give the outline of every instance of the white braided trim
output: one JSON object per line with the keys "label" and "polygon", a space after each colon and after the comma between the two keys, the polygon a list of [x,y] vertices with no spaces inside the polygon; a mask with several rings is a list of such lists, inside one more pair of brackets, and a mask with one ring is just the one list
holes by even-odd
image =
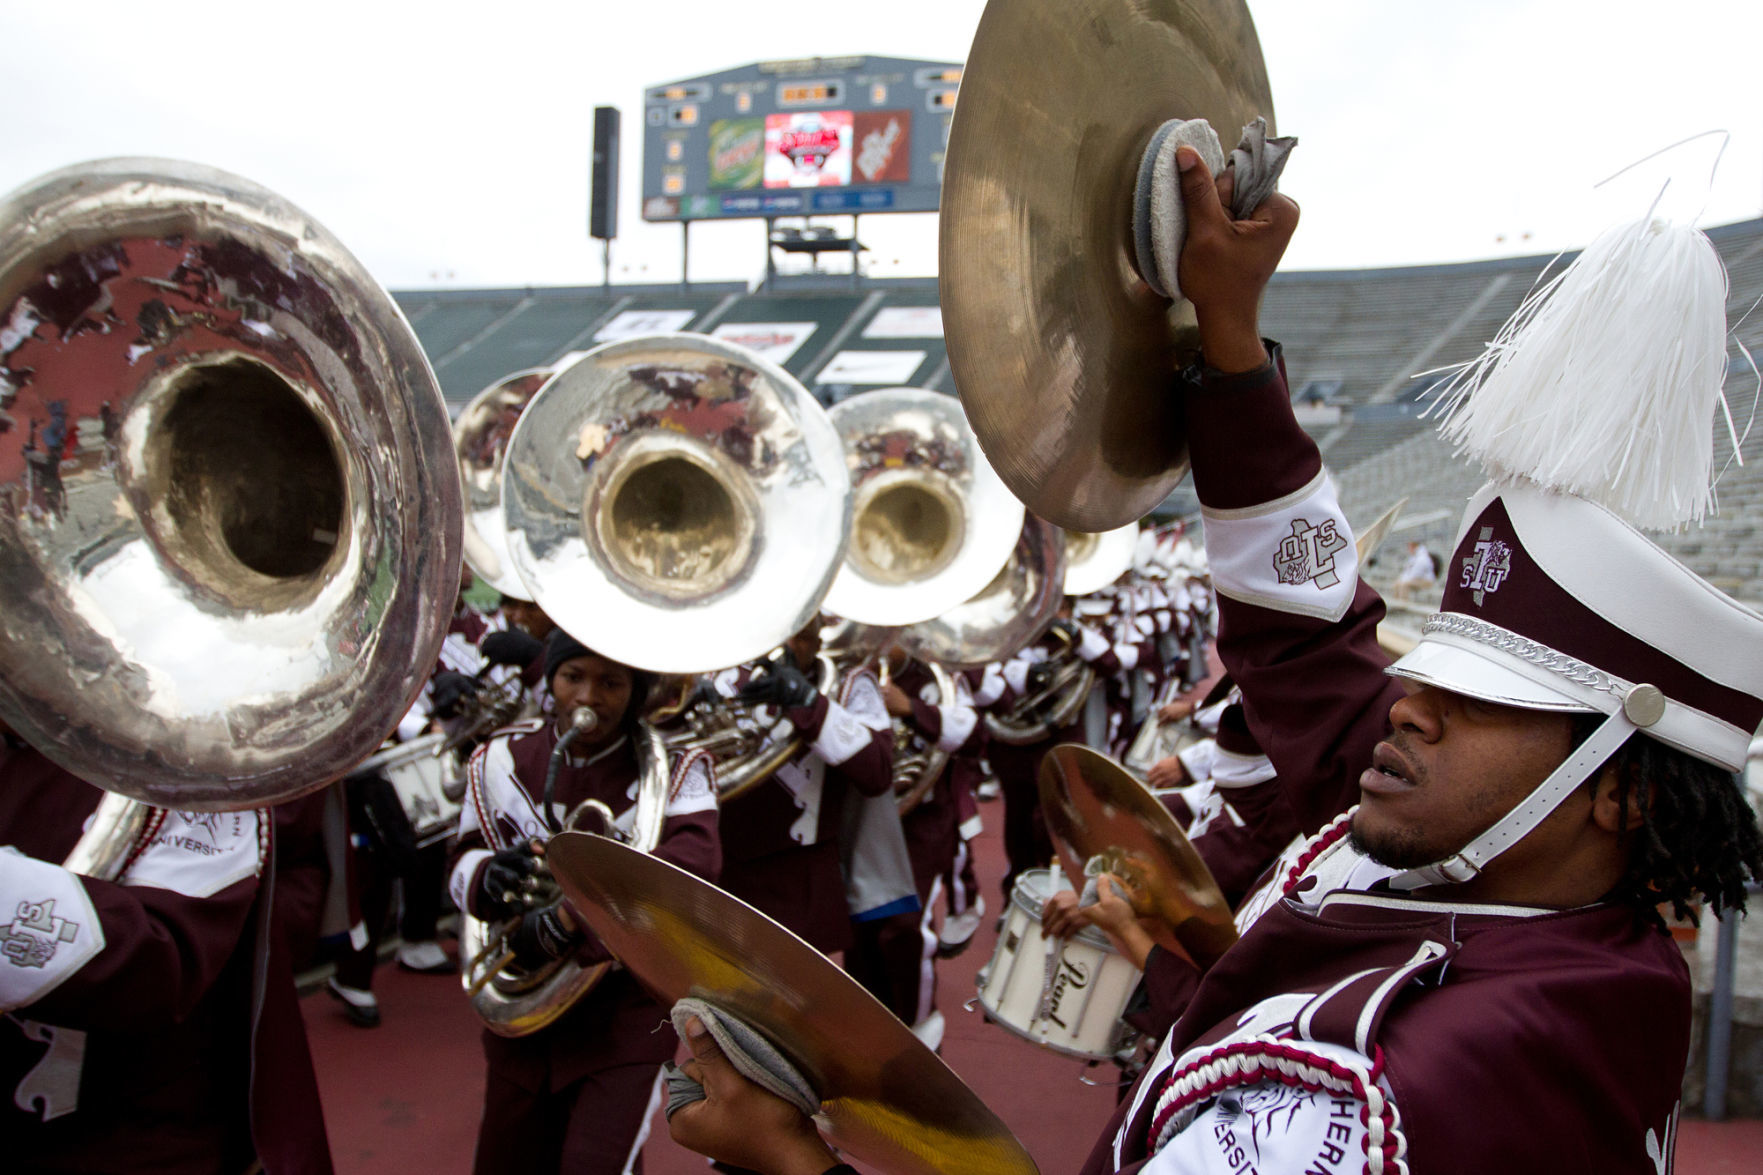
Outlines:
{"label": "white braided trim", "polygon": [[1281,895],[1289,895],[1295,886],[1301,881],[1312,865],[1337,844],[1348,831],[1359,805],[1353,805],[1339,815],[1308,841],[1290,868],[1281,886]]}
{"label": "white braided trim", "polygon": [[1161,1150],[1187,1123],[1181,1112],[1228,1090],[1272,1081],[1324,1093],[1353,1097],[1364,1104],[1360,1119],[1366,1130],[1364,1171],[1369,1175],[1409,1175],[1406,1140],[1396,1105],[1377,1084],[1382,1070],[1381,1051],[1370,1067],[1361,1062],[1328,1059],[1296,1048],[1290,1042],[1264,1034],[1215,1049],[1169,1075],[1152,1114],[1153,1153]]}

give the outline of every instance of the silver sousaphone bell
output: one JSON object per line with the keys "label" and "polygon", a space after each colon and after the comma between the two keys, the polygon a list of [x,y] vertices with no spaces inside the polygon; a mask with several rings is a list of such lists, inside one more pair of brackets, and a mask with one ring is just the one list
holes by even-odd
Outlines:
{"label": "silver sousaphone bell", "polygon": [[1022,527],[1023,507],[990,467],[956,398],[924,389],[896,388],[863,393],[835,405],[830,414],[842,442],[853,494],[851,541],[843,566],[826,598],[826,608],[839,616],[872,626],[902,626],[932,619],[983,590],[1011,555]]}
{"label": "silver sousaphone bell", "polygon": [[502,503],[502,468],[511,436],[527,404],[555,372],[545,366],[516,372],[496,381],[473,398],[454,423],[453,433],[464,495],[464,560],[473,572],[503,596],[529,601],[529,591],[510,561]]}
{"label": "silver sousaphone bell", "polygon": [[634,667],[665,673],[694,673],[731,666],[764,655],[800,630],[816,613],[843,555],[849,527],[844,453],[823,409],[791,375],[748,350],[700,335],[673,333],[611,343],[589,352],[548,381],[527,407],[508,444],[502,495],[511,560],[539,606],[564,629],[596,650]]}
{"label": "silver sousaphone bell", "polygon": [[983,590],[935,618],[901,629],[895,639],[915,657],[953,669],[973,669],[1005,660],[1041,637],[1056,616],[1065,594],[1068,535],[1060,528],[1025,512],[1022,528],[1009,560]]}
{"label": "silver sousaphone bell", "polygon": [[460,491],[444,403],[419,343],[393,302],[334,236],[293,205],[244,179],[191,163],[116,158],[54,172],[0,200],[0,718],[67,770],[104,788],[165,807],[206,810],[254,807],[295,797],[338,778],[377,748],[434,667],[459,579]]}
{"label": "silver sousaphone bell", "polygon": [[1071,531],[1066,533],[1067,563],[1063,594],[1076,597],[1086,596],[1112,584],[1132,567],[1140,532],[1136,522],[1112,530],[1096,533]]}

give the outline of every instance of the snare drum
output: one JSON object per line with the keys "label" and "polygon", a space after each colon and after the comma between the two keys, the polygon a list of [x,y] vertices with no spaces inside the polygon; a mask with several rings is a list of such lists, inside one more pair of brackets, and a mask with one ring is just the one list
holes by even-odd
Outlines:
{"label": "snare drum", "polygon": [[447,796],[446,786],[458,771],[458,761],[451,752],[440,753],[447,736],[438,732],[382,750],[362,763],[357,774],[379,774],[391,784],[412,826],[419,848],[447,839],[457,828],[462,803]]}
{"label": "snare drum", "polygon": [[1093,1060],[1111,1059],[1131,1044],[1136,1032],[1121,1020],[1139,979],[1139,971],[1115,950],[1103,932],[1089,926],[1062,943],[1054,940],[1051,958],[1041,928],[1042,911],[1053,892],[1053,873],[1044,869],[1021,872],[1016,880],[1010,907],[991,961],[981,975],[979,1001],[989,1018],[1027,1040],[1060,1053]]}

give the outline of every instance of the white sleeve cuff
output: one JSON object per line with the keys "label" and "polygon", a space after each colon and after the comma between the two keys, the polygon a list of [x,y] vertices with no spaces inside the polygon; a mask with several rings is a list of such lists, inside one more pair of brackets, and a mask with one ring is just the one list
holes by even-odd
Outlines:
{"label": "white sleeve cuff", "polygon": [[1264,783],[1274,778],[1277,773],[1270,760],[1264,755],[1244,755],[1215,748],[1211,766],[1211,777],[1215,785],[1222,789],[1241,788]]}
{"label": "white sleeve cuff", "polygon": [[815,752],[829,765],[838,766],[848,761],[870,744],[875,732],[848,710],[829,698],[827,702],[827,711],[819,733],[813,744]]}
{"label": "white sleeve cuff", "polygon": [[479,848],[471,850],[462,855],[452,871],[449,881],[449,893],[456,907],[460,910],[469,910],[470,888],[480,866],[493,855],[492,850]]}
{"label": "white sleeve cuff", "polygon": [[1087,626],[1080,627],[1081,638],[1076,651],[1081,660],[1088,662],[1092,662],[1104,655],[1109,650],[1109,643],[1105,637]]}
{"label": "white sleeve cuff", "polygon": [[10,846],[0,848],[0,915],[9,920],[0,924],[0,1012],[34,1004],[69,978],[101,951],[106,942],[96,910],[80,878],[62,867],[25,856]]}
{"label": "white sleeve cuff", "polygon": [[700,753],[689,756],[681,770],[676,770],[676,778],[664,812],[666,817],[671,818],[715,810],[719,804],[709,755]]}
{"label": "white sleeve cuff", "polygon": [[974,693],[975,706],[983,707],[990,706],[1001,698],[1006,689],[1006,680],[1002,667],[995,663],[985,666],[979,687]]}
{"label": "white sleeve cuff", "polygon": [[1180,750],[1175,753],[1191,780],[1199,782],[1210,778],[1217,745],[1213,739],[1204,739]]}
{"label": "white sleeve cuff", "polygon": [[139,854],[121,879],[127,885],[161,888],[195,898],[209,897],[258,874],[262,866],[267,813],[259,811],[201,813],[170,810],[147,847]]}
{"label": "white sleeve cuff", "polygon": [[940,750],[953,753],[971,736],[977,724],[978,712],[970,705],[958,703],[939,707],[942,719],[942,727],[937,745]]}
{"label": "white sleeve cuff", "polygon": [[1228,510],[1202,509],[1206,546],[1217,592],[1241,602],[1288,613],[1338,621],[1351,605],[1359,577],[1352,533],[1339,506],[1334,487],[1323,470],[1307,486],[1280,499],[1254,507]]}

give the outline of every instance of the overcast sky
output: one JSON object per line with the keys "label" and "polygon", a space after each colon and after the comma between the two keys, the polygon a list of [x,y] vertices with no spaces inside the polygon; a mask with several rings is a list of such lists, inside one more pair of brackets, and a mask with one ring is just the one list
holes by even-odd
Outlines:
{"label": "overcast sky", "polygon": [[[129,153],[187,158],[232,170],[284,194],[326,223],[389,287],[599,283],[600,249],[585,236],[591,108],[620,105],[627,130],[614,280],[678,280],[679,228],[642,224],[638,207],[641,100],[645,86],[769,59],[857,54],[963,60],[983,1],[705,0],[390,4],[379,0],[307,0],[300,4],[149,5],[136,0],[82,0],[77,4],[6,3],[0,13],[0,99],[12,114],[0,147],[0,190],[77,160]],[[1673,178],[1670,210],[1714,225],[1763,213],[1763,102],[1755,78],[1755,47],[1763,42],[1763,5],[1754,0],[1472,0],[1251,0],[1283,131],[1302,138],[1283,185],[1305,208],[1288,267],[1321,268],[1415,263],[1577,247],[1605,223],[1644,211],[1658,185]],[[935,231],[930,216],[866,217],[862,229],[876,275],[935,272]],[[756,222],[693,227],[694,280],[752,279],[764,270],[762,228]],[[1711,190],[1712,142],[1681,149],[1593,195],[1596,181],[1673,140],[1719,127],[1733,136]]]}

